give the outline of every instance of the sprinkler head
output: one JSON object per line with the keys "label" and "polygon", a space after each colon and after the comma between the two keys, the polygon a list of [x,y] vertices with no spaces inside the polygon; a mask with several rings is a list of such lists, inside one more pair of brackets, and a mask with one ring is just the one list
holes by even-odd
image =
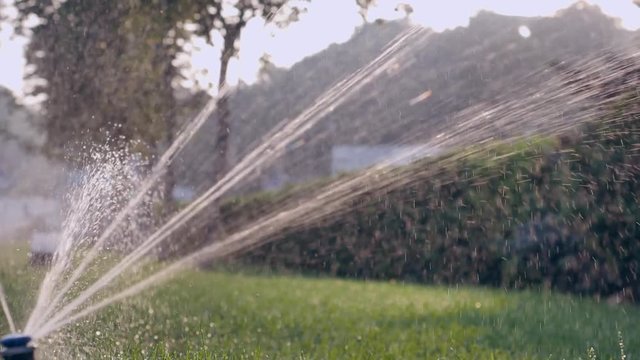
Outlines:
{"label": "sprinkler head", "polygon": [[30,336],[22,334],[10,334],[0,339],[0,343],[3,348],[0,354],[4,360],[34,360],[34,347],[29,345],[32,340]]}

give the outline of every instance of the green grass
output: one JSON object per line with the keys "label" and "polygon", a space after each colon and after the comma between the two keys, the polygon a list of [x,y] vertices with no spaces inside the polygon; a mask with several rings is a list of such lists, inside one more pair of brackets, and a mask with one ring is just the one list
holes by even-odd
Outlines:
{"label": "green grass", "polygon": [[[68,339],[58,336],[40,343],[40,354],[77,357],[83,354],[90,358],[182,358],[203,359],[216,358],[349,359],[567,359],[588,358],[587,350],[593,346],[598,359],[621,359],[617,333],[622,333],[627,359],[633,359],[640,353],[639,308],[628,306],[612,306],[562,295],[533,292],[512,292],[475,288],[448,288],[373,282],[219,272],[192,271],[153,291],[145,293],[124,304],[114,306],[94,317],[69,328],[64,333]],[[0,279],[8,289],[11,306],[17,309],[19,317],[24,317],[32,297],[24,295],[32,293],[38,277],[21,262],[8,269],[1,265]],[[6,332],[6,324],[2,318],[0,326]],[[29,281],[22,283],[10,280],[17,278]]]}

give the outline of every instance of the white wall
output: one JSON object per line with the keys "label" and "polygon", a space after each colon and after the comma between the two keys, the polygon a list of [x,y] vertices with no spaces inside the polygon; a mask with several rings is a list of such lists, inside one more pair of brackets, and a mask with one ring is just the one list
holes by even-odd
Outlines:
{"label": "white wall", "polygon": [[363,145],[339,145],[332,148],[331,170],[333,175],[348,172],[360,170],[380,163],[387,162],[394,165],[405,165],[424,157],[432,156],[438,153],[438,149],[421,145],[375,145],[371,146]]}

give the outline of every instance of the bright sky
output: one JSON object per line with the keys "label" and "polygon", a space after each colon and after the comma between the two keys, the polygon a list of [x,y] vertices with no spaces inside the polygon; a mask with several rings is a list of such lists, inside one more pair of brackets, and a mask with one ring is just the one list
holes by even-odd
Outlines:
{"label": "bright sky", "polygon": [[[288,67],[306,57],[322,50],[331,44],[346,42],[362,22],[354,0],[313,0],[308,6],[308,12],[297,22],[285,29],[279,29],[274,26],[265,25],[264,21],[256,19],[250,23],[243,34],[241,45],[240,58],[230,63],[229,82],[234,85],[240,80],[249,83],[255,82],[259,66],[258,59],[265,53],[270,54],[274,63],[281,67]],[[570,6],[576,0],[451,0],[444,2],[440,0],[377,0],[378,5],[369,11],[369,21],[377,18],[390,19],[401,17],[405,14],[394,10],[399,2],[409,4],[413,7],[412,21],[430,27],[438,31],[468,24],[469,18],[482,9],[506,15],[531,16],[551,16],[558,10]],[[15,36],[10,26],[6,25],[0,29],[0,85],[9,88],[21,99],[27,91],[23,79],[25,68],[23,50],[27,42],[25,38]],[[199,86],[206,87],[217,82],[219,48],[209,46],[202,41],[195,41],[189,45],[192,55],[178,60],[191,63],[193,79],[198,79]],[[586,2],[598,5],[608,15],[619,18],[623,27],[634,30],[640,28],[640,9],[630,0],[591,0]],[[14,9],[9,8],[9,16],[13,16]],[[184,85],[194,85],[192,81]]]}

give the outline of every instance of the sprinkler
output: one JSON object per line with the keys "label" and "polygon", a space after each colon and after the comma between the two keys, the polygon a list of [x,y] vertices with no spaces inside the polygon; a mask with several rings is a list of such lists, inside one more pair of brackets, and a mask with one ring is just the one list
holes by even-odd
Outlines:
{"label": "sprinkler", "polygon": [[35,348],[29,344],[32,340],[30,336],[22,334],[10,334],[0,339],[0,343],[3,348],[0,354],[4,360],[34,360],[34,352]]}

